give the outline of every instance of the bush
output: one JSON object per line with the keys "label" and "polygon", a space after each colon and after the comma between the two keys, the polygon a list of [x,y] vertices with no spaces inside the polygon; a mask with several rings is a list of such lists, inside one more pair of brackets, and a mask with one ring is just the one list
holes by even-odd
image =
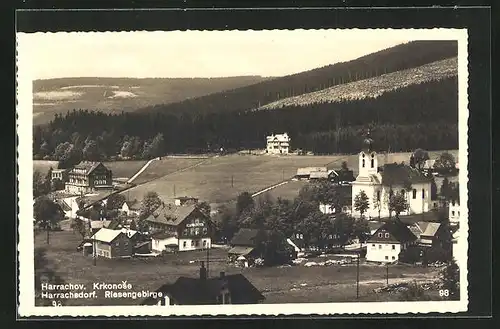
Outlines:
{"label": "bush", "polygon": [[419,261],[422,249],[416,246],[411,246],[406,249],[401,251],[399,255],[399,261],[405,263],[413,264]]}
{"label": "bush", "polygon": [[424,251],[423,261],[428,264],[430,263],[439,262],[447,262],[451,260],[452,259],[452,255],[451,251],[440,247],[433,247]]}

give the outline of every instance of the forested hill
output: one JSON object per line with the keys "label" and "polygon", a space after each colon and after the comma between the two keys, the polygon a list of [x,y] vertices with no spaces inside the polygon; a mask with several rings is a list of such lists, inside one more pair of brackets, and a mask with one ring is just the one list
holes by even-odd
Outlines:
{"label": "forested hill", "polygon": [[97,109],[107,112],[115,112],[130,111],[156,104],[166,104],[180,101],[193,97],[198,97],[235,88],[254,84],[267,79],[259,76],[239,76],[237,77],[207,78],[112,78],[94,77],[64,78],[37,80],[33,81],[33,116],[35,124],[42,124],[52,120],[56,113],[61,114],[73,109]]}
{"label": "forested hill", "polygon": [[[151,106],[140,110],[145,112],[168,113],[178,114],[183,113],[198,113],[239,112],[257,108],[264,105],[278,101],[282,99],[309,93],[352,82],[371,78],[394,72],[417,67],[434,62],[457,56],[457,41],[413,41],[370,54],[347,62],[343,62],[295,74],[268,80],[251,85],[205,96],[191,99],[176,103]],[[336,57],[332,53],[332,58]]]}
{"label": "forested hill", "polygon": [[418,84],[435,80],[440,80],[452,77],[457,76],[458,72],[457,63],[457,58],[454,57],[410,69],[403,70],[371,78],[339,85],[328,88],[323,90],[297,96],[286,98],[260,107],[259,109],[269,110],[294,106],[307,106],[318,103],[331,103],[368,98],[375,98],[387,92],[406,87],[413,84]]}

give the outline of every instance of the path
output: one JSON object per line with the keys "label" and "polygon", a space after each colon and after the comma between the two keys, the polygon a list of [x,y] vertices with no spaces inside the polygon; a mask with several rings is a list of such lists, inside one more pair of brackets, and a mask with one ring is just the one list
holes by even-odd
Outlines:
{"label": "path", "polygon": [[290,181],[288,180],[283,182],[282,182],[266,188],[251,195],[253,197],[255,197],[270,190],[286,184]]}
{"label": "path", "polygon": [[150,165],[153,161],[158,160],[159,160],[159,158],[155,158],[150,160],[144,165],[144,166],[126,182],[127,184],[131,183]]}

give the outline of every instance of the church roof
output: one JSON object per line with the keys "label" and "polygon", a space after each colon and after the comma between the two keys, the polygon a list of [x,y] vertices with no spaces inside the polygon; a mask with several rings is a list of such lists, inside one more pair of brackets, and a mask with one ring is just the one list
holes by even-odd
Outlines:
{"label": "church roof", "polygon": [[382,184],[386,186],[395,185],[403,185],[406,183],[414,184],[421,183],[427,183],[431,180],[425,176],[418,170],[407,165],[394,163],[395,164],[385,164],[382,169],[380,173],[382,178]]}

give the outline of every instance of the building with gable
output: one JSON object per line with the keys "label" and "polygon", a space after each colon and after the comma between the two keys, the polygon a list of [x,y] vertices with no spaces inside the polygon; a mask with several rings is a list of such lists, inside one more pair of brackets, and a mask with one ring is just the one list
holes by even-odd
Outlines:
{"label": "building with gable", "polygon": [[363,190],[368,197],[369,207],[364,215],[369,218],[382,217],[390,217],[389,210],[389,198],[394,193],[403,193],[409,205],[408,209],[399,215],[421,214],[432,209],[431,198],[431,180],[418,170],[407,165],[394,163],[392,164],[385,164],[381,167],[378,166],[378,162],[377,153],[374,149],[374,142],[369,136],[363,141],[362,149],[358,156],[358,163],[359,169],[357,179],[351,183],[352,187],[352,202],[353,216],[359,217],[360,213],[355,210],[355,198]]}
{"label": "building with gable", "polygon": [[112,172],[101,162],[96,162],[82,161],[71,169],[68,174],[68,179],[65,185],[65,190],[68,192],[77,194],[94,192],[97,190],[113,189],[112,178]]}
{"label": "building with gable", "polygon": [[267,142],[266,152],[269,154],[288,154],[291,140],[287,133],[282,133],[284,134],[279,134],[267,136],[266,140]]}
{"label": "building with gable", "polygon": [[101,228],[90,239],[95,247],[95,255],[99,257],[112,258],[124,258],[131,257],[134,252],[134,246],[136,242],[136,238],[138,234],[137,231],[124,229],[120,230],[114,230],[106,228]]}
{"label": "building with gable", "polygon": [[159,242],[157,246],[165,246],[171,243],[171,241],[177,241],[179,251],[195,250],[211,248],[211,241],[212,223],[208,215],[199,210],[196,204],[189,204],[178,206],[174,204],[161,204],[150,216],[145,219],[149,225],[151,233],[153,233],[153,237],[160,232],[169,233],[162,235],[162,241],[168,234],[169,242]]}
{"label": "building with gable", "polygon": [[398,261],[400,252],[407,249],[410,246],[416,243],[417,238],[405,224],[398,220],[392,220],[385,223],[376,230],[366,242],[367,247],[366,260],[371,262],[390,263]]}

